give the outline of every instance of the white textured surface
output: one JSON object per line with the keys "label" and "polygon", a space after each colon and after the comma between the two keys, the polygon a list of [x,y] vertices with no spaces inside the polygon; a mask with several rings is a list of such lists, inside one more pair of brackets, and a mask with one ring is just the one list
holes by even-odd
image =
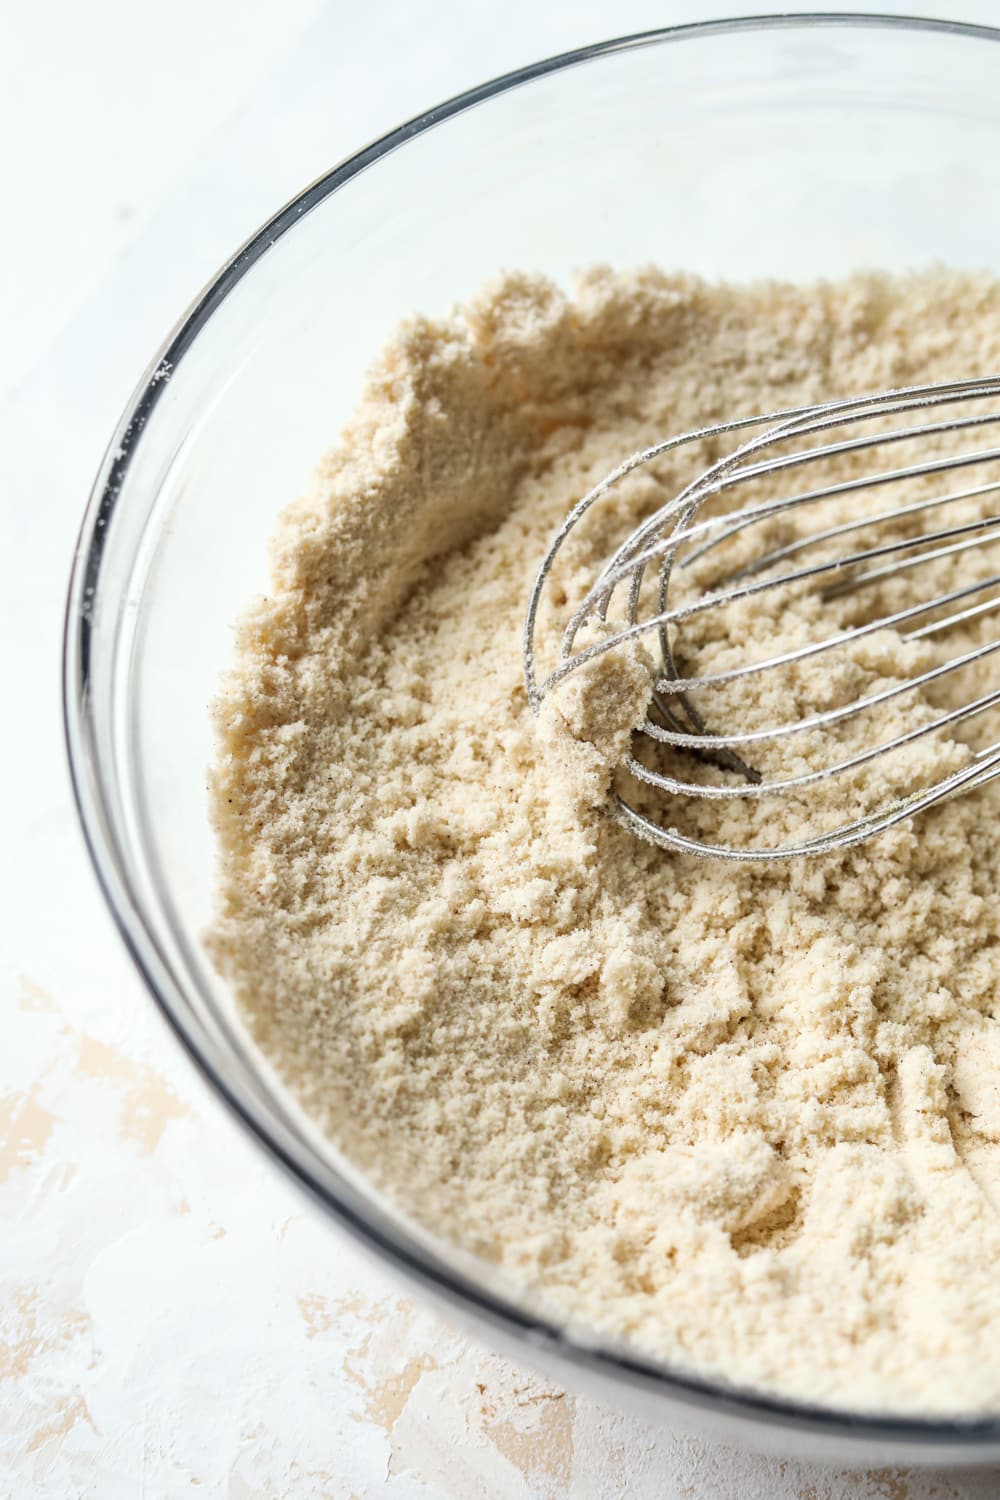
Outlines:
{"label": "white textured surface", "polygon": [[[257,1156],[179,1053],[130,967],[98,895],[76,831],[63,764],[57,686],[60,614],[72,543],[91,473],[130,386],[173,318],[232,247],[275,205],[337,158],[419,108],[506,67],[604,34],[720,12],[706,3],[581,3],[564,7],[430,0],[367,5],[188,3],[151,10],[106,0],[80,9],[65,2],[6,9],[8,45],[0,53],[0,131],[7,202],[25,210],[0,246],[2,599],[7,732],[0,740],[6,819],[0,870],[3,1023],[0,1084],[0,1495],[168,1500],[195,1492],[234,1500],[338,1500],[385,1495],[433,1500],[576,1500],[623,1495],[668,1500],[995,1500],[1000,1473],[854,1475],[751,1457],[660,1431],[559,1392],[466,1341],[398,1292],[369,1260],[336,1236]],[[995,0],[934,7],[959,18],[998,20]]]}

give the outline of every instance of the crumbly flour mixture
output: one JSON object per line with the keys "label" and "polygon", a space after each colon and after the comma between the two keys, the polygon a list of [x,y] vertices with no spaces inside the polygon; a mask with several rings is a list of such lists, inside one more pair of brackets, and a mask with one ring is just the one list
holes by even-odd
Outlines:
{"label": "crumbly flour mixture", "polygon": [[[625,833],[601,808],[610,769],[582,684],[535,719],[525,702],[520,641],[527,591],[548,537],[578,496],[633,449],[725,416],[1000,367],[1000,285],[986,278],[938,271],[895,280],[873,274],[826,286],[710,286],[688,276],[594,270],[569,299],[543,280],[510,274],[445,322],[408,322],[374,368],[355,419],[277,532],[272,589],[243,619],[237,665],[221,696],[214,804],[224,862],[212,945],[262,1046],[345,1153],[418,1219],[532,1289],[550,1310],[688,1372],[843,1407],[965,1414],[1000,1410],[1000,855],[996,834],[1000,791],[953,801],[855,851],[760,868],[668,855]],[[619,536],[714,456],[703,444],[626,483],[615,503]],[[568,560],[566,597],[580,597],[606,540],[597,530]],[[856,669],[891,675],[892,653],[881,634]]]}

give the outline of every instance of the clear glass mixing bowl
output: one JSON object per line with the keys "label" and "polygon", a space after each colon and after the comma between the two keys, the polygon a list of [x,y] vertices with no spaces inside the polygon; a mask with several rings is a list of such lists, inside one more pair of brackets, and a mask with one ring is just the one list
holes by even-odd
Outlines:
{"label": "clear glass mixing bowl", "polygon": [[153,995],[203,1073],[265,1149],[340,1223],[497,1344],[547,1370],[555,1380],[660,1420],[693,1425],[761,1446],[846,1460],[952,1462],[1000,1457],[1000,1420],[960,1424],[896,1420],[811,1409],[696,1380],[561,1333],[501,1290],[489,1268],[462,1261],[394,1216],[317,1135],[245,1037],[226,990],[199,945],[212,903],[214,850],[206,813],[205,775],[213,750],[207,707],[232,656],[232,624],[250,595],[266,586],[267,542],[278,506],[296,494],[352,409],[365,367],[397,320],[414,310],[439,314],[502,267],[543,271],[563,282],[585,263],[657,263],[735,279],[837,275],[860,265],[902,268],[939,259],[957,266],[1000,266],[1000,32],[954,24],[856,16],[805,16],[702,24],[610,42],[530,66],[435,108],[341,164],[274,217],[215,279],[157,356],[111,441],[83,523],[69,597],[65,657],[65,721],[76,796],[97,871],[124,938]]}

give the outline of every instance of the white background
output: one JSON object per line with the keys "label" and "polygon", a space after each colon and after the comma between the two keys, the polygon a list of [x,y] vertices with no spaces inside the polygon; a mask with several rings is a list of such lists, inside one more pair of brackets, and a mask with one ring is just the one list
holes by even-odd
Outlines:
{"label": "white background", "polygon": [[[77,525],[105,441],[137,377],[176,317],[227,255],[273,209],[341,157],[423,107],[511,66],[607,35],[752,8],[627,0],[540,5],[529,0],[336,0],[179,0],[155,5],[123,0],[8,0],[0,6],[0,524],[3,696],[0,772],[5,818],[0,841],[0,1495],[171,1500],[194,1493],[243,1500],[375,1497],[534,1500],[629,1495],[672,1500],[996,1500],[1000,1473],[852,1475],[739,1455],[642,1425],[555,1390],[468,1343],[404,1297],[266,1168],[182,1058],[125,958],[96,890],[73,818],[62,753],[58,679],[62,599]],[[1000,0],[938,1],[925,12],[1000,23]]]}

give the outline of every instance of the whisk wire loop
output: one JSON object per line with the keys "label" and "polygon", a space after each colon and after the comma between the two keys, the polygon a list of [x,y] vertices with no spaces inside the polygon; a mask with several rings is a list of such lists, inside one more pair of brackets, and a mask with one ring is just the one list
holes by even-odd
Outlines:
{"label": "whisk wire loop", "polygon": [[[916,700],[966,668],[977,668],[1000,650],[1000,639],[980,639],[975,633],[1000,607],[1000,572],[981,568],[980,554],[1000,539],[1000,512],[988,508],[1000,491],[1000,446],[966,446],[968,438],[1000,422],[1000,410],[980,405],[1000,397],[1000,376],[903,387],[721,422],[660,441],[627,458],[577,502],[551,541],[529,592],[523,643],[525,683],[534,712],[560,683],[605,654],[641,643],[650,661],[650,707],[637,737],[654,751],[657,745],[715,770],[703,780],[649,764],[650,754],[630,753],[622,764],[634,783],[663,795],[657,807],[635,805],[617,786],[612,803],[616,818],[651,842],[673,850],[759,861],[848,848],[958,792],[980,787],[1000,772],[1000,744],[967,750],[969,763],[822,831],[765,848],[735,846],[683,833],[673,819],[693,798],[716,802],[793,795],[893,756],[934,734],[942,735],[1000,706],[1000,690],[974,691],[900,731],[897,721],[833,757],[812,753],[806,768],[769,775],[743,758],[746,749],[798,737],[823,736],[835,746],[838,726],[877,713],[909,692]],[[540,677],[535,657],[539,612],[562,549],[592,511],[631,475],[693,444],[713,445],[732,435],[736,443],[639,523],[607,556],[562,629],[555,663]],[[888,684],[825,706],[803,707],[794,693],[777,696],[795,711],[780,722],[746,727],[718,721],[734,711],[712,695],[752,678],[760,681],[838,651],[847,653],[884,630],[896,632],[900,642],[932,653],[952,631],[973,635],[942,660],[893,666]],[[820,622],[833,610],[826,632],[737,665],[728,663],[738,643],[732,639],[716,668],[684,671],[680,665],[692,652],[689,628],[752,604],[774,595],[768,614],[780,632],[784,612],[780,600],[814,599]],[[941,476],[992,466],[992,473],[943,493],[926,493]],[[900,465],[856,471],[864,458],[903,443],[909,444]],[[813,469],[821,479],[789,494],[774,493],[784,476]],[[898,502],[871,506],[870,495],[888,488]],[[875,421],[879,428],[839,437],[836,431]],[[932,411],[933,419],[899,424],[900,416]],[[732,503],[747,485],[759,493],[748,503]],[[749,547],[754,527],[766,538],[762,550]],[[655,587],[647,603],[647,572],[656,565]],[[926,576],[930,584],[914,599],[915,581]],[[624,586],[625,598],[620,618],[614,601]],[[598,633],[578,646],[585,625]]]}

